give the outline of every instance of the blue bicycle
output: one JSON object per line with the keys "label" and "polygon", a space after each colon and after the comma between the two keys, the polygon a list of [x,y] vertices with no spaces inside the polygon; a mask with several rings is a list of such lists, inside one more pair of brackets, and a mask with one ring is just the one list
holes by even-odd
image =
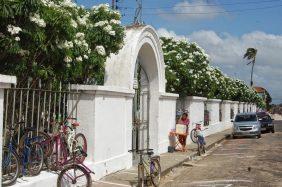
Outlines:
{"label": "blue bicycle", "polygon": [[18,125],[22,124],[25,122],[20,122],[13,125],[16,127],[7,127],[8,131],[9,139],[7,146],[3,148],[2,157],[2,185],[7,186],[12,184],[16,181],[19,176],[20,172],[20,166],[21,168],[22,175],[35,175],[39,174],[43,166],[44,157],[43,150],[39,142],[37,143],[38,137],[25,137],[24,142],[24,147],[21,152],[17,153],[17,145],[14,140],[15,131],[18,129]]}

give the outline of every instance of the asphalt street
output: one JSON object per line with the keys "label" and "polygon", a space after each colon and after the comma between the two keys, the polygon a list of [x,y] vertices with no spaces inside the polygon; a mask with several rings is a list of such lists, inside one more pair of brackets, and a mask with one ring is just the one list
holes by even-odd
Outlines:
{"label": "asphalt street", "polygon": [[217,146],[216,148],[208,152],[205,156],[197,158],[196,160],[185,163],[182,167],[177,168],[164,178],[161,186],[166,187],[174,186],[185,187],[193,186],[206,187],[235,187],[239,186],[262,187],[273,186],[282,187],[282,121],[275,121],[275,133],[264,133],[260,139],[252,138],[246,138],[230,139]]}

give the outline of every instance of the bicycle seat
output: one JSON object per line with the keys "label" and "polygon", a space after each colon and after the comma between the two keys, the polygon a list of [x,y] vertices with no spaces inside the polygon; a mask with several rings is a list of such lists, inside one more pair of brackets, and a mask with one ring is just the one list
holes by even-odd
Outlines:
{"label": "bicycle seat", "polygon": [[77,122],[73,122],[75,123],[72,123],[73,128],[74,127],[78,127],[80,124]]}

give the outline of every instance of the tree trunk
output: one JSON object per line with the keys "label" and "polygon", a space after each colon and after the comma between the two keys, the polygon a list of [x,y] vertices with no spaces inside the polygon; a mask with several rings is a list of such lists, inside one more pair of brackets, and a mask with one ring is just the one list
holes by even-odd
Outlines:
{"label": "tree trunk", "polygon": [[251,80],[250,85],[252,88],[253,84],[253,72],[255,61],[255,57],[252,63],[251,76]]}

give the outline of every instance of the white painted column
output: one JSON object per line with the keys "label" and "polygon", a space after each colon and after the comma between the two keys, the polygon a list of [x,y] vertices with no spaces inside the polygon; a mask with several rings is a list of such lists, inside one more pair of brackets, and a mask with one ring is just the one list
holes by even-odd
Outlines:
{"label": "white painted column", "polygon": [[222,122],[229,122],[231,121],[230,116],[230,110],[232,101],[227,100],[223,100],[222,105]]}
{"label": "white painted column", "polygon": [[95,179],[99,179],[105,175],[124,169],[132,167],[132,154],[128,152],[132,145],[132,99],[134,95],[134,90],[131,90],[113,87],[105,86],[77,85],[72,85],[72,89],[82,91],[81,98],[77,106],[78,108],[78,120],[80,124],[78,131],[82,132],[86,137],[88,145],[88,153],[87,162],[90,168],[92,168],[95,172]]}
{"label": "white painted column", "polygon": [[233,101],[234,115],[234,117],[237,115],[239,107],[239,102],[237,101]]}
{"label": "white painted column", "polygon": [[220,104],[221,100],[217,99],[208,99],[207,102],[207,107],[210,113],[210,125],[214,124],[219,123],[219,114]]}
{"label": "white painted column", "polygon": [[[3,123],[4,105],[4,89],[6,88],[10,88],[11,86],[11,84],[16,84],[17,81],[15,76],[11,76],[3,75],[0,74],[0,131],[1,137],[3,134]],[[3,138],[1,138],[0,141],[0,148],[1,146],[0,153],[0,167],[2,168],[2,153],[3,141],[2,143]],[[2,170],[1,168],[0,171],[0,176],[2,176]],[[2,183],[0,183],[0,187],[2,186]]]}
{"label": "white painted column", "polygon": [[176,101],[178,97],[178,94],[165,93],[161,93],[163,94],[160,94],[160,98],[159,105],[160,105],[159,110],[159,114],[158,123],[159,127],[158,136],[158,152],[159,154],[167,152],[169,144],[169,140],[168,136],[170,131],[175,128],[176,106]]}
{"label": "white painted column", "polygon": [[203,97],[190,96],[185,98],[185,104],[184,108],[186,111],[187,109],[189,113],[190,125],[190,130],[189,128],[190,132],[194,127],[193,123],[200,122],[203,124],[204,120],[204,102],[208,99]]}
{"label": "white painted column", "polygon": [[240,113],[243,113],[244,106],[243,102],[239,102],[239,105]]}

